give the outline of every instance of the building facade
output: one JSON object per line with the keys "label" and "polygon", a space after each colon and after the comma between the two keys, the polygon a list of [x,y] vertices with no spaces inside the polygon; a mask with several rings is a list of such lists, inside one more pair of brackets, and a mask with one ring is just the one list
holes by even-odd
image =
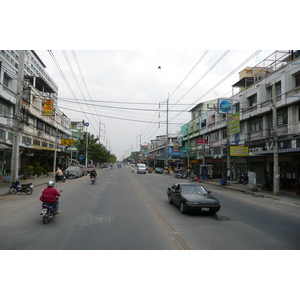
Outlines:
{"label": "building facade", "polygon": [[[19,156],[18,154],[19,175],[27,175],[46,173],[53,171],[54,159],[56,155],[56,164],[63,165],[69,154],[65,146],[61,146],[61,139],[67,139],[71,137],[70,124],[70,120],[62,111],[57,108],[57,95],[58,89],[55,83],[45,70],[45,66],[33,50],[24,50],[24,60],[20,60],[20,51],[6,50],[1,50],[0,59],[0,161],[1,171],[3,175],[10,175],[12,166],[12,161],[13,137],[17,127],[19,138]],[[23,78],[19,77],[20,64],[22,64],[24,72]],[[50,113],[45,114],[45,108],[48,107],[47,101],[51,102]],[[18,83],[21,83],[22,88],[21,95],[18,95]],[[28,170],[28,166],[32,167],[32,174],[27,174]],[[18,110],[16,108],[17,104],[20,106]]]}
{"label": "building facade", "polygon": [[[182,143],[183,156],[186,163],[193,164],[207,164],[213,167],[213,178],[225,178],[229,167],[231,174],[231,179],[236,180],[244,172],[255,172],[258,183],[263,183],[264,174],[268,171],[271,176],[278,177],[281,189],[291,189],[295,183],[300,183],[300,55],[299,51],[277,51],[254,67],[248,67],[241,71],[239,81],[232,85],[234,95],[227,99],[218,99],[202,103],[193,108],[191,121],[182,127],[183,136]],[[237,120],[236,131],[231,131],[232,120]],[[278,154],[278,164],[276,156]]]}

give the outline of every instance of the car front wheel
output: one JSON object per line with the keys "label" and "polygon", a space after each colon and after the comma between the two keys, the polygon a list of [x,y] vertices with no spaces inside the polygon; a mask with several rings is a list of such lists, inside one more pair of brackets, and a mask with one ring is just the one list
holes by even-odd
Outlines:
{"label": "car front wheel", "polygon": [[187,213],[187,208],[185,203],[181,201],[180,204],[180,212],[183,214]]}

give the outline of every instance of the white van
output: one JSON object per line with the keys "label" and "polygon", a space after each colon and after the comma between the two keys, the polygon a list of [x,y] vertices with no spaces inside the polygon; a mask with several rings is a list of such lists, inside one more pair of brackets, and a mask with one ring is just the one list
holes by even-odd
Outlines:
{"label": "white van", "polygon": [[146,175],[146,165],[144,164],[137,164],[137,173],[145,173]]}

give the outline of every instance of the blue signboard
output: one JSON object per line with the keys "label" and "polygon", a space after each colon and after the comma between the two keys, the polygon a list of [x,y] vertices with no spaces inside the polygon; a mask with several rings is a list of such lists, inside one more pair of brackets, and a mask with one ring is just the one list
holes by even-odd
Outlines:
{"label": "blue signboard", "polygon": [[81,155],[79,156],[78,157],[79,160],[84,160],[85,158],[85,156]]}

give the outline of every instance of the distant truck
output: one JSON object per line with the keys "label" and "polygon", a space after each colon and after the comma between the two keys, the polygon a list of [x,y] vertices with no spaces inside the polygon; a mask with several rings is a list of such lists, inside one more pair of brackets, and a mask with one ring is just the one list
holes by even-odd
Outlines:
{"label": "distant truck", "polygon": [[144,174],[142,173],[146,174],[146,165],[144,164],[137,164],[137,173],[141,173]]}

